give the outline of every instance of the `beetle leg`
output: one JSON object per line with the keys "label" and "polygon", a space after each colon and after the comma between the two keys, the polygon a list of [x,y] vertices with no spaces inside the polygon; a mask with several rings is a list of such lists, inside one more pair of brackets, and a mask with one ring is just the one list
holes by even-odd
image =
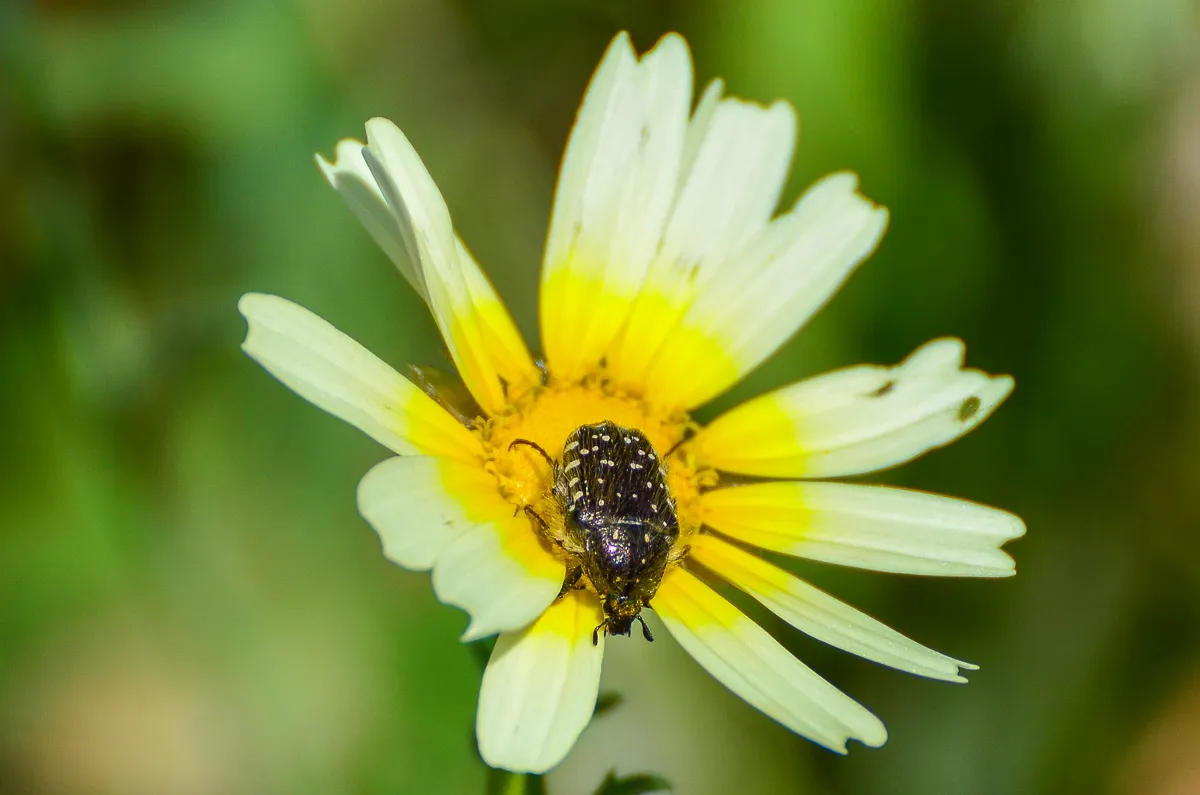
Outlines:
{"label": "beetle leg", "polygon": [[654,639],[643,617],[639,614],[636,618],[641,624],[644,637],[649,642],[653,642]]}
{"label": "beetle leg", "polygon": [[565,577],[561,588],[556,599],[560,598],[577,586],[582,576],[582,567],[577,565],[572,569],[568,571]]}
{"label": "beetle leg", "polygon": [[691,548],[690,544],[682,544],[684,545],[675,544],[668,554],[668,566],[686,558],[690,554]]}
{"label": "beetle leg", "polygon": [[525,514],[538,523],[547,537],[550,537],[550,528],[542,517],[529,505],[520,506],[520,510],[524,510]]}

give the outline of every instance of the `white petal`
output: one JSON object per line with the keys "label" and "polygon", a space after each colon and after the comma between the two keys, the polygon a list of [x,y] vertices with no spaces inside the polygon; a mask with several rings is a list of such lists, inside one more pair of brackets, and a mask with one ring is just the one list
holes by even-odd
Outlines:
{"label": "white petal", "polygon": [[367,123],[370,148],[350,139],[339,142],[333,164],[318,155],[317,160],[325,175],[406,278],[428,304],[459,370],[480,405],[492,411],[504,403],[504,386],[517,391],[536,382],[539,377],[526,346],[492,285],[460,240],[454,235],[448,210],[439,192],[415,151],[397,127],[386,119],[373,119]]}
{"label": "white petal", "polygon": [[792,626],[821,641],[882,664],[918,675],[946,681],[963,683],[967,680],[958,673],[960,668],[975,670],[977,666],[959,661],[925,647],[783,570],[712,535],[704,534],[693,538],[689,560],[694,560],[743,590]]}
{"label": "white petal", "polygon": [[426,453],[472,462],[480,453],[477,439],[423,392],[349,337],[304,308],[277,296],[249,293],[240,298],[239,309],[250,325],[242,349],[278,379],[316,406],[348,422],[399,454]]}
{"label": "white petal", "polygon": [[597,366],[623,323],[642,284],[648,265],[657,251],[677,187],[691,96],[692,65],[686,43],[676,33],[665,36],[638,62],[626,34],[622,33],[611,43],[589,87],[568,142],[558,184],[542,272],[541,318],[543,342],[549,367],[562,378],[572,379]]}
{"label": "white petal", "polygon": [[701,495],[702,518],[705,524],[728,536],[762,548],[826,562],[888,572],[945,576],[996,577],[1010,576],[1016,571],[1012,558],[1000,549],[1001,544],[1025,534],[1025,524],[1013,514],[967,501],[916,491],[876,486],[820,482],[774,482],[719,489]]}
{"label": "white petal", "polygon": [[565,757],[592,717],[597,697],[604,645],[602,634],[593,646],[593,629],[604,619],[597,598],[580,591],[572,591],[553,604],[534,624],[521,631],[501,634],[483,676],[476,727],[479,752],[489,766],[520,772],[542,773],[558,764]]}
{"label": "white petal", "polygon": [[[409,141],[394,123],[382,118],[372,118],[366,125],[368,143],[360,152],[380,192],[392,209],[409,251],[416,254],[416,265],[424,274],[427,285],[435,273],[444,284],[442,290],[453,290],[462,274],[457,258],[455,237],[448,209],[435,183]],[[435,299],[431,288],[430,299]]]}
{"label": "white petal", "polygon": [[978,370],[963,369],[964,345],[957,339],[942,338],[925,344],[896,367],[858,366],[821,375],[756,398],[722,415],[698,434],[693,449],[707,465],[727,471],[770,477],[832,477],[868,472],[900,464],[957,439],[984,421],[1014,388],[1010,376],[990,376]]}
{"label": "white petal", "polygon": [[[796,134],[796,116],[788,104],[780,102],[767,108],[732,98],[712,104],[713,88],[709,88],[688,131],[688,143],[696,147],[666,228],[660,250],[650,266],[642,292],[618,341],[606,360],[619,382],[636,386],[643,383],[657,351],[677,327],[682,315],[731,257],[767,225],[787,177]],[[703,139],[692,141],[695,127],[703,128]]]}
{"label": "white petal", "polygon": [[707,139],[710,125],[723,96],[724,81],[718,78],[711,81],[705,88],[689,121],[685,137],[680,169],[679,191],[686,182],[701,148]]}
{"label": "white petal", "polygon": [[794,111],[787,103],[778,102],[767,108],[730,97],[718,104],[705,124],[707,132],[682,186],[665,232],[660,260],[687,274],[697,263],[714,267],[724,262],[765,226],[775,208],[787,177],[795,143],[797,122]]}
{"label": "white petal", "polygon": [[358,499],[360,512],[379,534],[388,558],[413,571],[433,569],[433,587],[440,601],[463,608],[472,617],[464,641],[528,625],[555,599],[564,577],[564,565],[551,554],[533,532],[526,517],[513,515],[512,506],[499,495],[494,476],[477,464],[462,464],[429,457],[403,457],[389,459],[373,467],[359,484]]}
{"label": "white petal", "polygon": [[702,666],[738,696],[793,731],[831,750],[845,754],[847,739],[856,739],[870,746],[881,746],[887,739],[886,729],[875,716],[824,680],[798,660],[754,622],[688,572],[678,568],[666,577],[654,599],[654,609],[675,638]]}
{"label": "white petal", "polygon": [[417,293],[428,302],[428,294],[423,275],[418,267],[420,256],[412,239],[406,240],[398,218],[392,211],[377,184],[362,154],[363,143],[352,139],[344,139],[337,144],[333,164],[318,154],[316,160],[324,175]]}
{"label": "white petal", "polygon": [[508,515],[496,516],[494,520],[480,523],[475,529],[456,538],[438,558],[433,575],[434,591],[441,602],[461,607],[471,615],[471,623],[461,639],[467,641],[527,626],[553,602],[564,582],[565,568],[534,535],[525,515],[512,516],[511,508],[506,506]]}
{"label": "white petal", "polygon": [[436,185],[408,140],[395,125],[386,119],[374,118],[367,122],[368,143],[362,154],[381,191],[395,212],[409,249],[416,251],[418,266],[424,278],[431,310],[449,351],[467,387],[485,410],[492,412],[504,405],[503,387],[489,357],[478,325],[472,322],[473,307],[448,210]]}
{"label": "white petal", "polygon": [[388,459],[374,466],[360,481],[357,494],[359,511],[380,536],[386,556],[403,567],[418,571],[430,570],[441,553],[460,536],[476,527],[476,522],[467,515],[459,498],[447,488],[447,478],[465,475],[469,477],[479,468],[422,456],[403,456]]}
{"label": "white petal", "polygon": [[874,250],[887,224],[887,212],[856,193],[857,179],[853,174],[841,173],[823,179],[807,191],[789,213],[773,221],[727,260],[728,264],[713,275],[667,341],[661,347],[648,373],[647,392],[657,403],[684,408],[697,406],[720,394],[762,362],[809,320],[829,299],[859,263]]}
{"label": "white petal", "polygon": [[489,281],[455,236],[447,206],[426,168],[403,133],[389,120],[376,118],[367,122],[367,146],[348,139],[339,143],[334,164],[317,157],[323,173],[428,304],[461,377],[476,400],[487,412],[494,412],[506,403],[505,385],[530,386],[538,380],[537,370],[512,320]]}

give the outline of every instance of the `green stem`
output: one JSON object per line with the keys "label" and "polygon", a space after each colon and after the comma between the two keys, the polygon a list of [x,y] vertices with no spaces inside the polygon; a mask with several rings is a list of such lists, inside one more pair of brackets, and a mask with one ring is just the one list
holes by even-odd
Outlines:
{"label": "green stem", "polygon": [[544,782],[540,775],[524,774],[494,769],[489,769],[487,788],[487,795],[544,795],[545,791]]}
{"label": "green stem", "polygon": [[503,795],[525,795],[526,776],[522,774],[509,774],[502,790]]}

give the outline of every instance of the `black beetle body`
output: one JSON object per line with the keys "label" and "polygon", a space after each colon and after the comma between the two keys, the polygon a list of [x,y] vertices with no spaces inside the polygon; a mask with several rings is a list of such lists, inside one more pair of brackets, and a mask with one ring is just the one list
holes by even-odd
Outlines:
{"label": "black beetle body", "polygon": [[578,560],[573,568],[569,565],[564,592],[573,586],[583,573],[603,600],[605,620],[596,631],[629,636],[633,620],[640,620],[647,640],[653,639],[639,614],[657,592],[679,532],[675,503],[668,488],[666,470],[649,440],[639,431],[609,421],[577,428],[566,440],[561,462],[554,465],[553,492],[566,517],[564,547]]}

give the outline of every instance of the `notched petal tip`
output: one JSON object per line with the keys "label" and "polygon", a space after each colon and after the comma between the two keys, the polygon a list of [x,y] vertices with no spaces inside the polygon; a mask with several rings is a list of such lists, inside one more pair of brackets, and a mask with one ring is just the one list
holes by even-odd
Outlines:
{"label": "notched petal tip", "polygon": [[855,741],[866,747],[873,748],[879,748],[886,744],[889,736],[886,727],[881,720],[872,714],[868,713],[874,721],[874,725],[860,727],[860,733],[845,737],[839,744],[827,743],[817,740],[813,741],[833,752],[843,756],[848,755],[851,741]]}
{"label": "notched petal tip", "polygon": [[796,139],[800,125],[799,115],[794,106],[787,100],[781,98],[773,101],[764,109],[768,115],[779,118],[780,123],[787,125],[787,138],[793,141]]}
{"label": "notched petal tip", "polygon": [[333,163],[326,159],[322,153],[318,152],[314,154],[314,160],[323,175],[330,184],[336,188],[335,176],[337,159],[336,154]]}
{"label": "notched petal tip", "polygon": [[253,292],[249,292],[242,295],[238,301],[238,310],[247,323],[246,335],[240,347],[245,352],[256,359],[253,349],[253,340],[260,324],[266,322],[264,315],[273,314],[290,309],[294,304],[288,300],[272,294]]}
{"label": "notched petal tip", "polygon": [[460,636],[459,643],[469,643],[480,640],[487,637],[498,635],[500,630],[493,628],[481,627],[477,627],[476,622],[472,621]]}
{"label": "notched petal tip", "polygon": [[1012,535],[998,537],[995,543],[995,548],[991,550],[989,566],[981,566],[978,571],[974,572],[969,576],[992,579],[1002,579],[1016,576],[1016,566],[1015,559],[1006,550],[1001,548],[1005,544],[1024,535],[1026,526],[1018,521],[1020,527],[1019,531]]}
{"label": "notched petal tip", "polygon": [[[980,423],[1010,395],[1015,387],[1015,378],[1006,374],[990,374],[983,370],[966,366],[966,345],[960,338],[947,336],[933,339],[919,347],[896,368],[912,374],[918,374],[941,371],[985,379],[984,385],[970,396],[977,398],[986,410],[986,415],[975,418]],[[969,415],[961,418],[965,420],[974,418],[975,411],[964,403],[960,411]]]}
{"label": "notched petal tip", "polygon": [[352,138],[343,138],[336,143],[332,160],[328,159],[321,152],[314,153],[314,160],[331,186],[338,188],[338,178],[344,175],[350,175],[363,179],[368,178],[362,156],[363,142]]}
{"label": "notched petal tip", "polygon": [[1015,388],[1015,380],[1013,376],[1005,374],[992,376],[991,377],[992,382],[998,386],[995,387],[997,393],[996,402],[997,406],[1004,401],[1011,395]]}
{"label": "notched petal tip", "polygon": [[845,222],[853,221],[851,228],[845,231],[845,244],[850,255],[847,259],[855,265],[870,257],[881,242],[890,220],[890,212],[887,207],[866,196],[860,189],[860,179],[857,173],[850,171],[840,171],[824,177],[801,195],[791,214],[799,219],[807,217],[801,210],[814,211],[820,207],[833,218],[839,217]]}
{"label": "notched petal tip", "polygon": [[865,746],[875,748],[882,747],[887,741],[889,736],[885,725],[877,719],[877,725],[872,733],[867,733],[862,736],[849,738],[858,741]]}
{"label": "notched petal tip", "polygon": [[[995,551],[995,565],[991,572],[978,575],[979,576],[1000,579],[1012,577],[1016,575],[1016,566],[1015,559],[1004,549],[997,548]],[[1019,534],[999,542],[998,547],[1023,535],[1025,531],[1023,523]]]}
{"label": "notched petal tip", "polygon": [[262,295],[255,293],[247,293],[240,297],[238,303],[238,310],[247,324],[245,335],[240,345],[241,350],[248,355],[252,355],[248,347],[253,329],[253,320],[249,315],[253,312],[257,296]]}
{"label": "notched petal tip", "polygon": [[321,151],[314,154],[315,160],[332,168],[344,167],[350,161],[356,159],[364,144],[361,140],[348,137],[337,140],[332,159],[327,159]]}
{"label": "notched petal tip", "polygon": [[[850,202],[874,216],[875,223],[867,227],[866,231],[873,231],[880,239],[890,220],[890,212],[887,207],[861,192],[860,177],[856,172],[846,170],[833,173],[821,179],[800,197],[800,201],[811,200],[835,201],[838,193],[846,194],[842,199]],[[860,258],[865,259],[870,252]]]}

